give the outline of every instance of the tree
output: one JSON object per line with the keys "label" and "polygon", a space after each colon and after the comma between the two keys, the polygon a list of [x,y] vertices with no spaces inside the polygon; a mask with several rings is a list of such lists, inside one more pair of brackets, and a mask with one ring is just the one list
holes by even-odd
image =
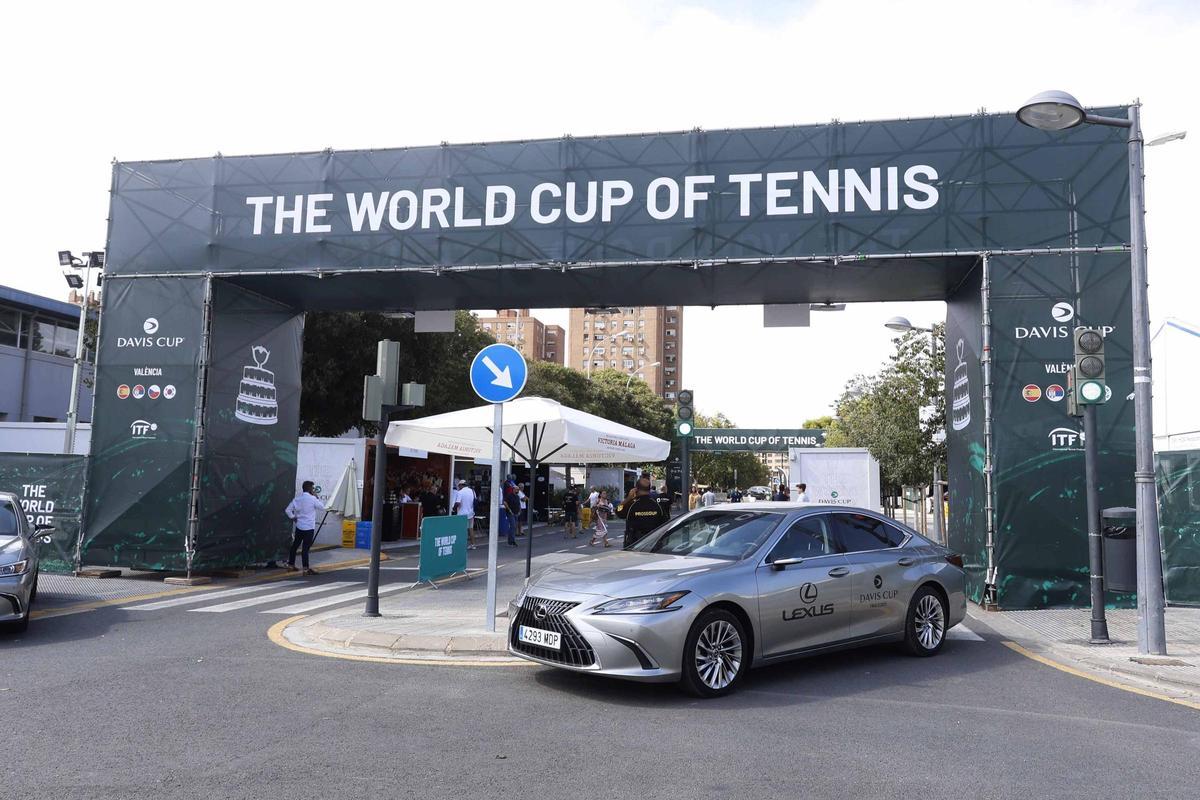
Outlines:
{"label": "tree", "polygon": [[395,319],[374,313],[346,313],[316,312],[306,315],[303,365],[304,389],[301,398],[300,428],[305,435],[337,436],[357,426],[370,436],[375,432],[376,424],[361,419],[363,378],[376,370],[376,341],[390,339],[401,342],[400,369],[401,380],[426,384],[426,402],[421,414],[434,414],[457,410],[481,404],[469,384],[469,366],[477,351],[495,340],[479,328],[470,312],[461,311],[456,314],[454,333],[415,334],[412,319]]}
{"label": "tree", "polygon": [[[933,443],[933,433],[944,427],[945,417],[944,398],[939,390],[941,373],[944,369],[944,349],[941,338],[931,360],[929,334],[909,332],[895,339],[896,351],[880,371],[872,376],[859,375],[849,382],[835,406],[835,414],[826,439],[826,446],[866,447],[880,463],[882,481],[888,487],[928,483],[935,458],[944,461],[944,444]],[[920,409],[932,406],[933,411],[923,423]],[[940,334],[944,332],[939,325],[935,330]]]}
{"label": "tree", "polygon": [[802,429],[807,429],[828,430],[833,424],[833,415],[825,415],[820,417],[805,420],[802,425]]}
{"label": "tree", "polygon": [[[691,455],[691,468],[694,482],[721,487],[758,485],[767,483],[769,477],[766,467],[753,452],[737,451],[709,452],[700,451]],[[696,428],[735,428],[735,424],[719,412],[716,416],[696,415]]]}

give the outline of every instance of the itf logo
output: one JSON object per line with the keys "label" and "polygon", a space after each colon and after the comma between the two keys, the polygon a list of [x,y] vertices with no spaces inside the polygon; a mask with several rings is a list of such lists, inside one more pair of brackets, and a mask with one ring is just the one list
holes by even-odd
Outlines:
{"label": "itf logo", "polygon": [[130,426],[130,434],[132,439],[154,439],[158,424],[139,419],[132,422]]}

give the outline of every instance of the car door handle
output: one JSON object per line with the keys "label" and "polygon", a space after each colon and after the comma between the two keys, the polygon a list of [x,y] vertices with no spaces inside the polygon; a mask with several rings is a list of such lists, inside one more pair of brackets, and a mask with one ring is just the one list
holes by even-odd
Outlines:
{"label": "car door handle", "polygon": [[849,574],[850,570],[849,567],[839,567],[833,568],[828,571],[828,575],[832,577],[843,577]]}
{"label": "car door handle", "polygon": [[911,557],[903,557],[898,560],[898,565],[906,567],[915,564],[915,559]]}

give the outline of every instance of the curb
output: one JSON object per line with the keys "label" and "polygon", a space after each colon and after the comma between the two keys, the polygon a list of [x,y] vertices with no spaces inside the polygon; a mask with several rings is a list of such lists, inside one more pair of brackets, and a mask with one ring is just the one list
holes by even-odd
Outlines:
{"label": "curb", "polygon": [[1186,680],[1178,680],[1178,676],[1165,674],[1161,668],[1149,675],[1132,667],[1066,652],[1055,646],[1061,643],[1030,638],[1024,627],[980,610],[968,609],[968,617],[987,625],[1006,639],[1002,643],[1010,649],[1026,657],[1065,672],[1115,688],[1200,710],[1200,683]]}
{"label": "curb", "polygon": [[405,665],[492,667],[524,667],[537,666],[531,662],[508,655],[506,649],[477,649],[482,645],[494,648],[498,637],[506,646],[506,634],[445,636],[388,634],[374,631],[348,632],[313,620],[305,624],[307,617],[302,615],[278,622],[268,632],[268,638],[277,645],[296,652],[346,660]]}

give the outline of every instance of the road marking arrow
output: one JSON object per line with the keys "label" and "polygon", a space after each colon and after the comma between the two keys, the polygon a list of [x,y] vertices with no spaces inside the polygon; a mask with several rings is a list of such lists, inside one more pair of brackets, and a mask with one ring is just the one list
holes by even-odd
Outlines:
{"label": "road marking arrow", "polygon": [[493,385],[511,389],[513,386],[510,368],[507,366],[502,370],[493,362],[489,356],[483,356],[482,363],[493,373],[494,378],[491,382]]}

